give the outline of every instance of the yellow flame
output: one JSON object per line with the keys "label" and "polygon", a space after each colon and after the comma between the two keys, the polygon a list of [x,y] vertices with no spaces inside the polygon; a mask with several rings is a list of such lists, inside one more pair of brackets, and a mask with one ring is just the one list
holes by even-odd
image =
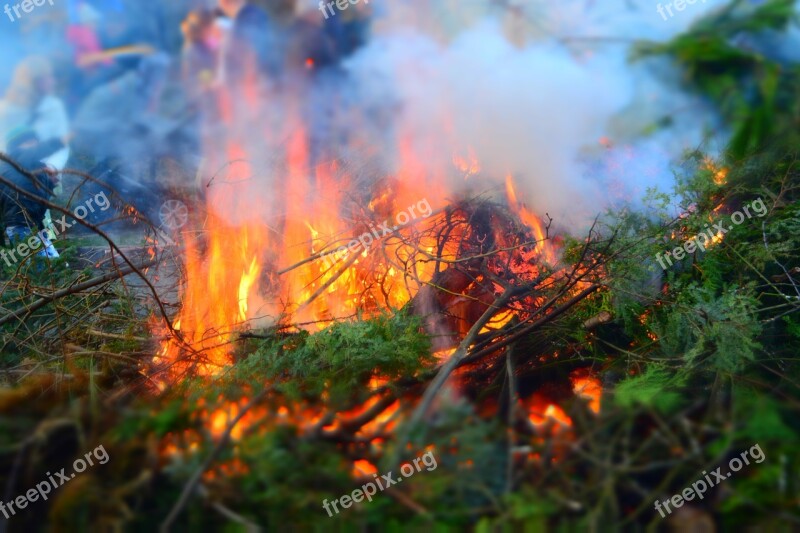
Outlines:
{"label": "yellow flame", "polygon": [[260,271],[257,260],[254,256],[247,271],[243,273],[239,286],[238,294],[239,298],[239,317],[241,321],[245,321],[247,318],[248,302],[248,296],[250,289],[253,285]]}

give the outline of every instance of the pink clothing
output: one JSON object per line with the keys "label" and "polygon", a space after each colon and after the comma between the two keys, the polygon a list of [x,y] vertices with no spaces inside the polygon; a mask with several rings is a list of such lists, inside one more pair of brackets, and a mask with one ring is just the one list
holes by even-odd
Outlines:
{"label": "pink clothing", "polygon": [[[98,37],[94,29],[89,26],[81,25],[70,25],[67,30],[67,40],[74,48],[76,61],[80,60],[85,54],[91,54],[101,52],[102,48]],[[103,64],[108,65],[113,63],[110,59],[107,59],[98,64]]]}

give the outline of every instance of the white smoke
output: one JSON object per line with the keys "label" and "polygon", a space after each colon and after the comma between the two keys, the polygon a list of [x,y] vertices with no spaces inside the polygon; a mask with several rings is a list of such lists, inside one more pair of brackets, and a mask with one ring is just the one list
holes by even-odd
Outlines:
{"label": "white smoke", "polygon": [[[548,211],[561,226],[581,226],[606,207],[639,199],[649,186],[670,187],[672,179],[671,168],[686,149],[696,148],[703,142],[705,128],[719,126],[707,104],[677,87],[678,71],[671,70],[666,60],[632,64],[627,59],[634,39],[666,40],[688,28],[693,21],[726,2],[718,0],[694,3],[665,22],[652,3],[633,8],[626,0],[537,2],[529,1],[501,8],[487,1],[456,2],[442,0],[430,2],[381,3],[376,37],[347,64],[362,104],[367,107],[388,106],[401,109],[395,123],[395,134],[409,136],[433,172],[449,162],[454,154],[472,149],[482,167],[481,179],[494,178],[499,182],[510,172],[523,190],[523,199],[540,214]],[[466,183],[460,175],[452,183]],[[386,137],[379,142],[392,145]]]}

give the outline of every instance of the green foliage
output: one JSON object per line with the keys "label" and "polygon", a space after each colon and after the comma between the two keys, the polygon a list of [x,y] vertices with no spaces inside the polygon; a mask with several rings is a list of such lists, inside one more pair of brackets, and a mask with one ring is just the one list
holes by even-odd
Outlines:
{"label": "green foliage", "polygon": [[[786,26],[794,1],[774,0],[756,5],[738,0],[669,43],[642,45],[639,53],[668,55],[683,67],[688,85],[713,101],[734,132],[730,155],[713,162],[701,151],[689,153],[672,192],[649,191],[644,212],[606,212],[590,239],[589,257],[602,261],[602,290],[585,299],[549,330],[537,332],[517,345],[518,393],[552,389],[573,423],[568,429],[531,429],[522,410],[512,432],[502,407],[490,416],[478,410],[503,394],[503,359],[487,360],[478,375],[492,378],[465,388],[478,397],[441,395],[418,428],[393,427],[380,442],[325,432],[375,396],[372,378],[387,377],[406,420],[435,364],[420,319],[403,314],[339,323],[317,333],[271,330],[262,338],[237,343],[235,364],[213,380],[188,380],[120,409],[113,371],[93,382],[98,356],[70,362],[70,371],[88,383],[83,390],[45,380],[25,385],[48,411],[67,411],[51,400],[57,393],[79,416],[82,432],[96,436],[102,426],[116,474],[95,485],[93,494],[120,496],[111,516],[125,516],[132,530],[154,530],[191,476],[218,445],[219,423],[210,436],[208,414],[243,404],[261,390],[270,392],[237,436],[211,464],[212,479],[203,478],[203,498],[192,496],[175,530],[222,530],[238,528],[210,505],[217,502],[268,529],[427,530],[529,531],[640,528],[660,523],[651,501],[678,493],[701,474],[758,443],[767,459],[749,465],[718,487],[693,511],[730,529],[747,525],[772,531],[796,516],[800,490],[797,419],[800,402],[800,301],[795,284],[800,263],[800,136],[798,132],[800,78],[796,67],[779,64],[740,44],[744,37]],[[393,455],[405,462],[430,448],[436,450],[437,470],[420,472],[402,484],[405,501],[386,493],[330,519],[321,504],[359,488],[351,473],[354,458],[371,457],[384,474]],[[718,245],[691,254],[663,270],[655,258],[702,232],[711,221],[731,226],[730,214],[758,198],[763,198],[770,214],[736,225]],[[600,373],[605,392],[599,414],[590,413],[567,386],[559,389],[547,365],[571,369],[590,366]],[[4,464],[15,465],[20,443],[35,432],[36,415],[20,410],[13,419],[0,419]],[[102,351],[135,349],[130,301],[119,297],[108,306],[126,320],[119,339],[87,345]],[[88,517],[108,503],[79,492],[62,505],[84,525],[98,526]],[[193,451],[169,457],[158,449],[164,437],[178,438],[192,434]],[[112,406],[97,418],[81,410],[86,389]],[[568,239],[564,259],[568,266],[580,260],[586,239]],[[587,329],[582,323],[602,312],[611,312],[614,322]],[[49,306],[31,319],[32,326],[54,320],[55,310]],[[0,405],[19,403],[23,394],[16,390],[0,393]],[[7,344],[3,358],[18,364],[23,351]],[[37,294],[22,283],[15,294],[28,301]],[[556,353],[558,360],[535,366],[541,353]],[[36,285],[47,286],[48,279],[29,272]],[[717,183],[721,168],[729,169],[726,184]],[[396,441],[407,430],[413,444]],[[409,501],[431,513],[423,516]],[[222,468],[241,464],[233,473]]]}
{"label": "green foliage", "polygon": [[795,338],[800,340],[800,322],[790,316],[786,316],[781,319],[787,324],[787,331]]}
{"label": "green foliage", "polygon": [[[771,530],[784,526],[795,512],[800,482],[796,449],[800,439],[795,423],[800,403],[798,354],[800,350],[799,301],[796,286],[800,261],[800,173],[797,168],[800,71],[796,66],[779,64],[742,45],[744,35],[783,28],[792,15],[793,1],[772,1],[748,9],[744,2],[734,2],[669,43],[642,45],[640,54],[667,54],[682,66],[689,86],[712,99],[734,132],[728,155],[714,162],[701,152],[690,153],[672,194],[651,193],[646,217],[623,212],[606,218],[603,236],[618,235],[608,267],[617,328],[599,332],[599,345],[609,349],[605,374],[607,381],[618,381],[613,391],[613,402],[605,402],[597,425],[609,436],[615,423],[645,427],[638,435],[646,443],[650,437],[669,435],[670,446],[642,446],[633,456],[647,456],[655,462],[696,450],[701,456],[658,474],[663,483],[652,495],[677,493],[704,469],[725,464],[729,458],[758,443],[767,457],[761,464],[752,462],[718,489],[714,507],[719,522],[733,528],[751,524]],[[648,289],[653,257],[686,243],[713,222],[730,229],[718,244],[691,254],[664,270],[658,294]],[[734,225],[730,215],[762,199],[767,211]],[[692,435],[684,440],[681,431]]]}
{"label": "green foliage", "polygon": [[798,73],[797,68],[785,69],[767,60],[757,52],[737,44],[744,34],[755,34],[767,30],[784,30],[794,16],[795,0],[769,0],[750,9],[748,4],[740,0],[735,0],[727,7],[699,22],[687,32],[666,43],[641,43],[633,56],[670,55],[684,68],[686,81],[695,89],[715,102],[725,118],[735,130],[729,149],[737,160],[754,150],[763,148],[766,142],[790,128],[777,120],[788,112],[795,115],[798,111],[795,91]]}
{"label": "green foliage", "polygon": [[652,329],[659,338],[662,352],[669,358],[682,357],[688,366],[731,372],[740,370],[746,362],[754,360],[760,344],[755,340],[762,329],[755,318],[757,302],[747,289],[728,287],[719,294],[696,284],[688,284],[677,291],[676,305],[656,314],[657,319],[653,321]]}
{"label": "green foliage", "polygon": [[797,441],[800,437],[800,433],[797,429],[791,414],[778,402],[774,399],[762,394],[750,387],[738,386],[735,390],[735,405],[736,413],[744,423],[738,435],[743,439],[750,439],[754,442],[792,443]]}
{"label": "green foliage", "polygon": [[236,483],[243,494],[248,494],[248,514],[259,518],[258,523],[282,524],[290,520],[296,527],[329,519],[322,507],[322,500],[335,498],[354,489],[353,482],[346,464],[335,446],[301,439],[291,427],[279,426],[268,432],[253,434],[237,445],[237,456],[249,469],[248,474],[240,476]]}
{"label": "green foliage", "polygon": [[[424,421],[426,444],[436,450],[438,466],[436,470],[419,477],[418,481],[423,485],[417,490],[436,504],[438,515],[446,518],[449,523],[469,523],[471,518],[470,508],[498,508],[505,483],[505,473],[507,466],[507,442],[496,437],[504,431],[498,420],[485,420],[478,416],[471,405],[464,403],[448,404],[444,403],[434,418]],[[408,450],[402,450],[405,456],[411,455]],[[398,428],[398,433],[403,434],[403,428]]]}
{"label": "green foliage", "polygon": [[684,399],[681,394],[679,388],[681,384],[672,373],[664,369],[660,369],[654,365],[650,365],[643,374],[633,376],[619,383],[614,391],[614,400],[617,405],[627,408],[634,408],[639,405],[655,409],[663,413],[671,413],[684,404]]}
{"label": "green foliage", "polygon": [[423,331],[420,318],[399,313],[392,317],[384,316],[369,320],[336,324],[316,334],[301,332],[288,338],[266,342],[237,366],[235,371],[239,380],[266,379],[277,381],[279,390],[293,401],[305,398],[319,398],[324,392],[328,395],[330,404],[336,408],[344,407],[356,391],[365,389],[370,377],[377,375],[392,379],[415,376],[434,360],[430,352],[430,343]]}
{"label": "green foliage", "polygon": [[[4,261],[0,261],[0,297],[8,311],[24,312],[26,306],[41,298],[40,287],[50,290],[54,290],[74,284],[76,279],[91,277],[88,271],[77,272],[68,266],[71,261],[74,265],[76,254],[75,249],[70,245],[65,245],[60,253],[61,257],[55,261],[33,255],[26,257],[19,262],[8,265]],[[19,322],[12,321],[0,327],[0,364],[9,367],[19,364],[26,358],[37,353],[17,338]],[[34,331],[39,327],[53,322],[57,314],[56,309],[66,309],[80,301],[81,296],[70,296],[56,303],[45,306],[28,318],[25,325],[29,331]],[[101,298],[94,298],[98,302]]]}

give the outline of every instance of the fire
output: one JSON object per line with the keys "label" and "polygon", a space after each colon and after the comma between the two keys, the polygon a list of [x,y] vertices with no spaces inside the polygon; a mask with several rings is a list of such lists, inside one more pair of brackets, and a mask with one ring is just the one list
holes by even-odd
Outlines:
{"label": "fire", "polygon": [[500,329],[513,319],[516,315],[513,311],[509,310],[505,310],[498,313],[489,320],[486,325],[481,329],[480,333],[484,333]]}
{"label": "fire", "polygon": [[539,218],[528,210],[522,202],[518,200],[512,177],[508,175],[505,182],[508,201],[511,208],[520,218],[523,222],[533,230],[537,242],[535,250],[547,264],[552,265],[558,264],[557,254],[547,233],[547,229]]}
{"label": "fire", "polygon": [[[248,318],[248,301],[258,286],[257,279],[261,269],[258,258],[268,241],[267,228],[249,221],[237,226],[224,221],[221,209],[237,209],[237,200],[234,187],[220,189],[224,193],[209,200],[209,209],[204,243],[195,234],[184,234],[185,258],[185,285],[180,290],[181,308],[173,329],[180,329],[181,337],[169,336],[154,362],[157,367],[163,367],[171,378],[182,376],[187,371],[194,370],[199,375],[209,376],[217,373],[230,363],[230,346],[235,332]],[[250,167],[245,164],[231,165],[228,180],[234,182],[250,176]],[[241,151],[234,146],[231,150],[231,160],[240,159]],[[203,353],[200,360],[191,357],[192,353]],[[165,327],[161,333],[168,333]]]}
{"label": "fire", "polygon": [[[215,376],[231,364],[236,334],[265,317],[272,321],[313,330],[356,316],[369,317],[388,310],[403,308],[435,274],[436,262],[429,259],[434,253],[449,261],[459,259],[461,236],[456,229],[441,248],[433,230],[437,209],[447,205],[445,169],[430,172],[425,156],[408,137],[400,136],[397,175],[384,178],[364,197],[352,198],[355,179],[339,162],[329,162],[312,165],[306,129],[297,117],[285,147],[285,179],[278,179],[274,193],[281,211],[279,221],[264,222],[264,208],[247,184],[258,177],[258,170],[250,167],[245,149],[235,143],[228,145],[226,175],[214,179],[225,186],[209,186],[204,225],[197,231],[182,234],[185,264],[180,294],[181,307],[172,327],[157,327],[165,339],[152,363],[162,374],[155,378],[162,388],[189,373],[204,376]],[[404,414],[400,402],[375,394],[358,408],[338,414],[323,430],[331,431],[369,411],[380,411],[359,429],[358,437],[370,440],[370,450],[379,451],[386,433],[392,430]],[[510,175],[505,183],[509,207],[529,229],[536,242],[528,244],[523,268],[530,278],[538,275],[540,262],[552,267],[558,265],[558,253],[548,235],[548,227],[519,200]],[[262,410],[247,413],[230,433],[236,442],[252,424],[268,415],[272,423],[293,423],[308,429],[323,420],[323,407],[278,406],[269,415]],[[215,439],[220,437],[248,401],[246,397],[236,401],[220,401],[218,406],[198,406],[197,416]],[[527,403],[530,423],[539,426],[550,420],[564,428],[573,424],[561,407],[540,397]],[[480,173],[480,163],[470,148],[465,156],[453,158],[454,168],[468,176]],[[590,397],[592,410],[599,410],[599,383],[583,376],[576,394]],[[484,332],[501,329],[522,311],[506,309],[498,312],[484,328]],[[399,214],[425,197],[433,216],[400,218]],[[378,472],[375,466],[361,458],[353,464],[353,474],[362,476]],[[174,454],[182,440],[170,435],[167,448]],[[386,381],[378,375],[369,384],[375,392]],[[392,232],[379,235],[375,228],[384,223]],[[196,448],[198,438],[189,439],[184,451]],[[234,110],[223,106],[223,115],[229,121]],[[438,354],[443,361],[453,353],[450,348]],[[507,243],[506,235],[497,236],[500,248]]]}
{"label": "fire", "polygon": [[[538,428],[552,424],[552,430],[554,434],[573,425],[572,419],[568,416],[561,406],[551,401],[542,394],[535,393],[521,402],[528,415],[528,419],[532,425]],[[588,407],[595,414],[599,413],[601,405],[602,386],[598,378],[588,369],[577,369],[570,374],[570,378],[573,388],[573,392],[577,397],[588,400]]]}
{"label": "fire", "polygon": [[528,420],[535,426],[542,426],[551,421],[562,427],[572,427],[572,420],[564,411],[561,407],[553,403],[550,403],[536,395],[528,402]]}
{"label": "fire", "polygon": [[712,173],[712,179],[716,185],[720,186],[726,184],[729,168],[718,166],[710,157],[705,157],[702,164],[704,168]]}
{"label": "fire", "polygon": [[[445,203],[444,178],[429,173],[417,149],[407,139],[399,142],[400,164],[396,180],[386,180],[372,192],[366,203],[353,202],[346,194],[352,181],[346,169],[334,162],[311,166],[306,129],[298,119],[286,147],[288,177],[275,192],[284,198],[282,220],[272,228],[259,219],[259,205],[247,188],[247,182],[259,173],[250,167],[245,149],[234,143],[229,145],[227,175],[221,180],[226,186],[211,188],[207,204],[208,218],[201,234],[185,234],[185,285],[181,291],[181,337],[166,340],[155,362],[172,366],[173,377],[193,368],[201,375],[212,375],[228,364],[235,331],[245,328],[257,316],[266,316],[312,329],[323,329],[333,321],[358,315],[367,317],[386,310],[402,308],[433,275],[436,264],[423,254],[441,253],[445,258],[457,259],[459,251],[457,234],[439,251],[434,237],[423,233],[436,219],[398,215],[420,201],[420,191],[425,191],[425,201],[434,208]],[[558,257],[542,222],[519,201],[510,176],[505,182],[510,206],[534,233],[533,250],[537,260],[554,266]],[[466,159],[455,159],[457,169],[475,174],[481,166],[470,148]],[[514,312],[501,312],[486,328],[497,329],[512,319]],[[388,234],[374,229],[382,224],[394,231]],[[195,361],[190,352],[203,353],[202,361]],[[228,221],[231,212],[238,215],[236,223]],[[404,238],[413,234],[419,236],[412,242]]]}
{"label": "fire", "polygon": [[589,409],[596,414],[600,411],[602,391],[602,386],[599,380],[589,373],[580,369],[573,372],[570,377],[573,387],[573,392],[579,397],[589,400]]}
{"label": "fire", "polygon": [[378,473],[377,467],[368,461],[363,459],[359,459],[354,462],[352,475],[354,478],[358,478],[367,476],[371,476]]}
{"label": "fire", "polygon": [[248,270],[243,273],[240,281],[238,294],[239,296],[239,319],[244,322],[247,319],[248,299],[249,292],[255,282],[260,270],[257,263],[257,258],[253,257],[252,261]]}
{"label": "fire", "polygon": [[466,157],[462,157],[458,154],[454,154],[453,159],[453,163],[458,170],[464,174],[464,179],[468,178],[479,173],[481,169],[480,163],[477,158],[472,148],[468,146]]}

